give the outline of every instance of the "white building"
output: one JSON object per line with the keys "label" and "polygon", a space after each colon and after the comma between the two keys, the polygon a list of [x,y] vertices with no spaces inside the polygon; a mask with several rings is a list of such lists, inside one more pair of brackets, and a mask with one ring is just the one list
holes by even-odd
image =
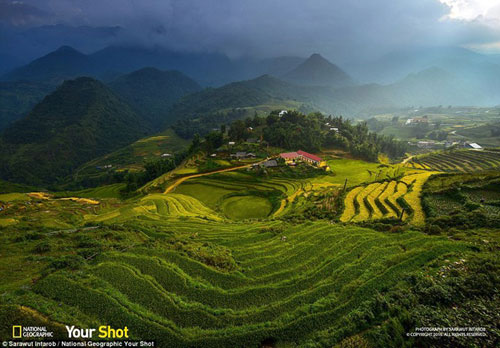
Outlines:
{"label": "white building", "polygon": [[483,148],[479,144],[475,143],[467,143],[466,142],[465,147],[468,148],[476,150],[482,150]]}

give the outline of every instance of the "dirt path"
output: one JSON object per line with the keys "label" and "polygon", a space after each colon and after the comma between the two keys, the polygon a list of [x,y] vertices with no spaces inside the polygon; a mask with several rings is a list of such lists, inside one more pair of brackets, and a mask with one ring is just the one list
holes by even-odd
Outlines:
{"label": "dirt path", "polygon": [[252,165],[261,163],[266,161],[267,159],[266,160],[259,162],[247,164],[242,166],[227,168],[220,169],[215,171],[204,173],[195,174],[180,178],[167,188],[164,192],[164,194],[170,193],[171,192],[178,186],[182,183],[189,179],[199,177],[215,174],[217,173],[233,171],[245,168],[251,167]]}

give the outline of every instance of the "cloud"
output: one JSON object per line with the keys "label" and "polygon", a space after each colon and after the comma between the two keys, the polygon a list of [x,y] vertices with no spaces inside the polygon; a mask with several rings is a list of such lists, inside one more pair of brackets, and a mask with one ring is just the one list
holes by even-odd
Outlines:
{"label": "cloud", "polygon": [[489,6],[498,0],[309,0],[107,0],[25,0],[24,4],[47,14],[43,19],[48,23],[64,23],[69,25],[108,26],[119,26],[123,29],[117,40],[121,43],[139,43],[145,45],[160,45],[179,50],[214,51],[223,52],[232,56],[249,55],[259,56],[296,55],[305,56],[313,52],[320,52],[337,62],[368,59],[388,51],[410,46],[467,45],[498,41],[498,27],[492,24],[499,19],[500,6]]}
{"label": "cloud", "polygon": [[482,20],[489,22],[493,21],[497,23],[500,21],[500,0],[440,0],[441,2],[449,7],[449,13],[444,18],[459,20]]}
{"label": "cloud", "polygon": [[27,25],[40,24],[47,20],[49,16],[46,12],[34,6],[25,3],[21,1],[0,0],[0,22],[7,23],[14,26],[22,26]]}

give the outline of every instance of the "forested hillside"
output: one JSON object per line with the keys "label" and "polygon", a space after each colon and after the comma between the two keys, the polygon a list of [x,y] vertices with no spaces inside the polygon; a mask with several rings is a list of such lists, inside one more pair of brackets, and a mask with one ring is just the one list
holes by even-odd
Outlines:
{"label": "forested hillside", "polygon": [[34,82],[24,82],[0,82],[0,132],[9,124],[21,118],[30,112],[32,108],[54,89],[54,87],[46,84]]}
{"label": "forested hillside", "polygon": [[407,148],[406,144],[395,140],[391,137],[382,136],[369,132],[366,123],[352,124],[350,120],[339,117],[327,116],[317,113],[306,115],[296,111],[287,111],[280,115],[280,111],[273,111],[266,117],[255,117],[244,120],[237,120],[230,125],[228,135],[233,141],[244,141],[250,138],[262,138],[270,145],[291,150],[301,149],[313,152],[318,152],[326,148],[342,149],[349,152],[354,156],[371,161],[377,161],[379,154],[383,153],[392,158],[403,157]]}
{"label": "forested hillside", "polygon": [[41,184],[53,183],[67,175],[80,164],[130,143],[148,133],[150,126],[128,106],[125,102],[99,81],[89,78],[79,78],[71,81],[67,81],[53,93],[40,102],[27,117],[14,123],[5,130],[1,139],[2,146],[0,174],[6,179],[24,183]]}
{"label": "forested hillside", "polygon": [[135,108],[136,112],[140,113],[146,119],[153,125],[155,129],[162,130],[161,128],[172,122],[169,116],[176,116],[168,113],[169,108],[182,97],[188,94],[196,92],[201,90],[200,85],[179,71],[163,71],[153,68],[144,68],[137,71],[119,77],[111,82],[109,86]]}

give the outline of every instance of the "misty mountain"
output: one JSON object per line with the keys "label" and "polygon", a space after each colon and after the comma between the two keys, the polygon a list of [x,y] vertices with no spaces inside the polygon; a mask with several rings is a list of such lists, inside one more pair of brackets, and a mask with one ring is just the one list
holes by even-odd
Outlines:
{"label": "misty mountain", "polygon": [[18,58],[7,53],[1,53],[0,51],[0,76],[23,64],[22,60]]}
{"label": "misty mountain", "polygon": [[90,55],[90,57],[100,68],[102,72],[115,73],[125,73],[140,69],[144,67],[153,67],[163,70],[178,70],[191,77],[205,86],[218,85],[229,82],[234,70],[230,59],[225,55],[213,53],[203,53],[177,52],[159,47],[149,48],[134,46],[111,46],[105,48]]}
{"label": "misty mountain", "polygon": [[[10,56],[21,64],[24,64],[47,54],[62,46],[68,46],[75,47],[82,52],[93,52],[103,48],[122,38],[122,28],[114,26],[99,26],[95,27],[87,26],[74,26],[63,24],[35,26],[27,28],[23,26],[12,26],[0,24],[0,31],[2,35],[0,42],[0,57],[6,54]],[[0,73],[4,73],[16,66],[7,66],[6,62],[0,59]]]}
{"label": "misty mountain", "polygon": [[274,75],[272,76],[280,77],[298,67],[298,66],[306,61],[306,59],[301,57],[289,56],[285,56],[281,57],[269,58],[261,60],[258,64],[260,71],[259,76],[265,74]]}
{"label": "misty mountain", "polygon": [[183,116],[174,126],[177,133],[184,137],[190,137],[196,133],[205,134],[214,128],[239,118],[250,117],[258,110],[266,110],[274,108],[292,108],[306,112],[315,111],[354,118],[364,118],[369,116],[372,109],[382,107],[396,108],[425,105],[472,105],[479,100],[486,102],[483,93],[472,88],[459,77],[443,69],[434,67],[409,75],[395,83],[388,85],[370,84],[341,87],[307,86],[294,84],[266,75],[251,80],[236,82],[217,88],[208,89],[186,96],[171,108],[172,118]]}
{"label": "misty mountain", "polygon": [[137,71],[119,77],[108,84],[112,89],[126,100],[129,104],[133,106],[137,113],[141,114],[155,129],[159,130],[169,123],[168,116],[168,111],[171,106],[182,97],[188,94],[200,91],[201,87],[195,81],[178,71],[162,71],[155,68],[144,68]]}
{"label": "misty mountain", "polygon": [[481,93],[470,86],[454,74],[440,68],[432,67],[408,76],[397,82],[384,88],[387,94],[397,106],[424,105],[474,105],[477,101],[482,99]]}
{"label": "misty mountain", "polygon": [[246,80],[255,78],[264,75],[271,75],[277,77],[279,77],[294,69],[306,60],[305,58],[292,56],[282,56],[270,58],[260,59],[254,58],[242,57],[231,60],[236,71],[234,77],[238,80]]}
{"label": "misty mountain", "polygon": [[283,75],[283,79],[300,85],[315,86],[319,86],[342,87],[355,84],[354,83],[350,76],[338,67],[327,60],[319,54],[315,53],[310,56],[309,58],[294,69]]}
{"label": "misty mountain", "polygon": [[3,80],[12,81],[34,81],[51,83],[56,85],[67,79],[85,75],[94,76],[98,74],[98,69],[90,57],[68,46],[63,46],[55,51],[35,60],[28,64],[21,67],[17,68],[3,76]]}
{"label": "misty mountain", "polygon": [[224,55],[209,53],[187,53],[170,51],[162,48],[152,48],[113,46],[107,47],[92,54],[87,55],[69,46],[63,46],[58,49],[25,65],[8,72],[2,78],[3,80],[14,81],[22,80],[29,81],[42,81],[57,84],[64,80],[82,76],[90,76],[104,80],[111,80],[122,74],[127,73],[146,67],[153,67],[164,70],[179,70],[205,85],[220,85],[233,80],[236,69],[230,60]]}
{"label": "misty mountain", "polygon": [[0,175],[4,179],[40,185],[53,183],[67,176],[79,165],[91,159],[126,145],[150,132],[145,121],[127,104],[109,88],[97,80],[83,77],[75,80],[66,81],[55,91],[43,99],[27,116],[7,127],[0,139],[2,150],[0,157]]}
{"label": "misty mountain", "polygon": [[264,75],[255,79],[231,83],[218,88],[208,88],[202,91],[187,96],[174,106],[170,112],[173,115],[182,115],[185,117],[192,117],[207,113],[219,111],[219,110],[229,108],[248,107],[265,104],[279,103],[287,100],[296,99],[305,99],[308,92],[307,88],[300,86],[296,86],[268,75]]}
{"label": "misty mountain", "polygon": [[[497,66],[500,65],[500,59],[495,59],[495,57],[477,53],[461,47],[419,47],[421,48],[404,49],[389,53],[375,60],[356,65],[349,66],[349,71],[356,76],[357,79],[364,82],[375,82],[383,84],[390,84],[405,78],[407,75],[428,69],[434,67],[445,70],[455,75],[459,78],[467,79],[470,82],[481,84],[483,77],[497,74]],[[481,75],[472,79],[477,72]]]}

